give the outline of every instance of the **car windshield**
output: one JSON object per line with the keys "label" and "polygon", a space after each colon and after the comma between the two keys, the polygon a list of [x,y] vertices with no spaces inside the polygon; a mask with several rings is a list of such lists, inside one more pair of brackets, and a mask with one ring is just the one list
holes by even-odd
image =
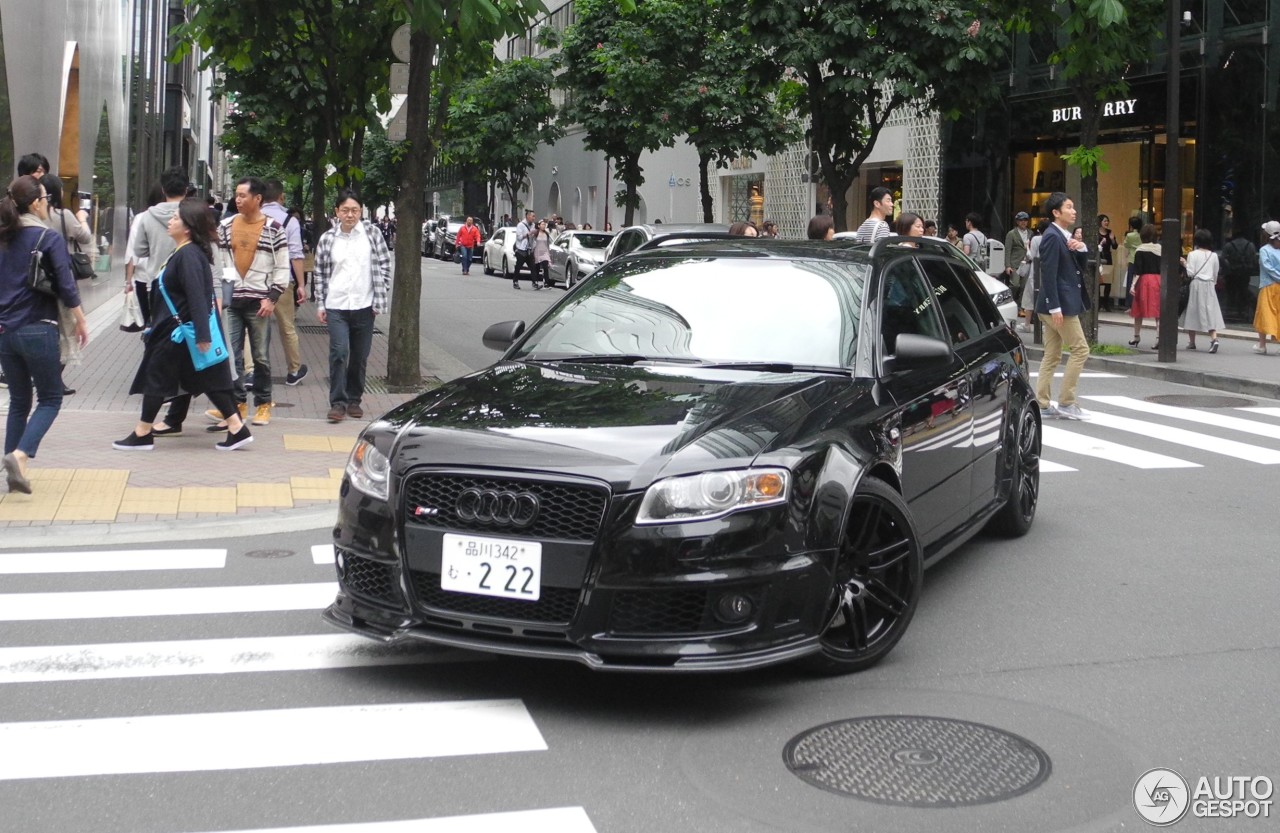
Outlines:
{"label": "car windshield", "polygon": [[605,250],[613,236],[604,234],[581,233],[573,235],[572,240],[573,243],[584,248]]}
{"label": "car windshield", "polygon": [[844,368],[853,362],[863,289],[869,267],[865,264],[819,260],[731,257],[639,258],[597,274],[575,294],[567,297],[532,331],[513,358],[532,360],[568,360],[590,356],[595,362],[615,356],[629,364],[641,360],[718,363],[762,363]]}

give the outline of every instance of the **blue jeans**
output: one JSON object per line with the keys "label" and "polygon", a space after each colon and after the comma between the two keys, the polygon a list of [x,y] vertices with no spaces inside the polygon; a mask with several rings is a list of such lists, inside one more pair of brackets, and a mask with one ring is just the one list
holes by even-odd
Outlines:
{"label": "blue jeans", "polygon": [[360,404],[365,390],[367,360],[371,349],[375,318],[373,308],[356,310],[326,309],[327,323],[330,341],[330,394],[330,406]]}
{"label": "blue jeans", "polygon": [[[16,330],[0,333],[0,365],[9,387],[9,408],[4,445],[4,454],[19,450],[33,459],[43,438],[50,428],[61,408],[64,388],[61,377],[58,326],[50,323],[34,322]],[[38,401],[32,413],[33,391]]]}
{"label": "blue jeans", "polygon": [[254,405],[272,404],[272,386],[270,360],[268,355],[270,328],[275,316],[263,317],[257,315],[259,306],[256,300],[251,306],[243,302],[234,303],[223,310],[235,363],[237,377],[233,384],[236,403],[247,403],[247,391],[244,385],[244,339],[247,331],[254,368]]}
{"label": "blue jeans", "polygon": [[460,253],[462,269],[463,274],[470,272],[469,271],[472,260],[472,248],[468,246],[459,246],[458,249]]}

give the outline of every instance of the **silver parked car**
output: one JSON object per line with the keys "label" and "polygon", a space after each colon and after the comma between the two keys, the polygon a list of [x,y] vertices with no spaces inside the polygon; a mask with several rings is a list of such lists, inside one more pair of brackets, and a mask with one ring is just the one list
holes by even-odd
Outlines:
{"label": "silver parked car", "polygon": [[730,226],[723,224],[688,223],[674,223],[660,224],[643,224],[630,226],[620,230],[609,243],[606,253],[605,262],[611,261],[620,256],[633,251],[652,240],[671,235],[681,235],[679,242],[689,242],[692,238],[688,235],[698,232],[710,232],[722,235],[728,232]]}
{"label": "silver parked car", "polygon": [[600,232],[589,230],[566,230],[557,237],[550,246],[550,254],[551,260],[549,285],[560,284],[566,289],[572,288],[578,280],[591,274],[604,263],[607,246],[614,236],[612,232]]}

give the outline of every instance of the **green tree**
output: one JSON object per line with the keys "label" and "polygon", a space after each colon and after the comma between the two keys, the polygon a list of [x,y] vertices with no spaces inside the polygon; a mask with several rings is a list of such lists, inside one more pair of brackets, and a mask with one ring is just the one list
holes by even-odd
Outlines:
{"label": "green tree", "polygon": [[801,135],[792,116],[795,96],[783,86],[779,72],[770,73],[767,62],[762,73],[751,68],[760,63],[761,53],[745,22],[740,4],[729,0],[687,0],[682,9],[687,21],[682,28],[686,40],[674,51],[683,77],[674,97],[680,104],[675,122],[698,152],[700,192],[704,222],[713,222],[713,197],[710,187],[709,170],[712,163],[718,168],[726,167],[736,156],[777,153]]}
{"label": "green tree", "polygon": [[551,89],[555,82],[555,61],[529,57],[496,64],[485,74],[462,83],[455,92],[449,107],[442,153],[446,160],[483,171],[502,188],[513,206],[517,204],[517,194],[524,185],[535,154],[540,146],[552,144],[565,133],[556,121],[556,108],[551,97]]}
{"label": "green tree", "polygon": [[327,215],[323,183],[352,186],[358,184],[364,132],[368,124],[389,107],[390,37],[400,19],[390,0],[278,0],[254,5],[237,0],[186,0],[190,21],[176,28],[175,61],[189,54],[194,43],[206,53],[205,66],[217,64],[222,72],[222,89],[236,104],[229,143],[239,154],[289,169],[310,168],[313,183],[312,214],[318,223]]}
{"label": "green tree", "polygon": [[1085,283],[1093,302],[1084,330],[1091,341],[1097,341],[1098,255],[1095,220],[1098,213],[1098,170],[1107,168],[1098,141],[1104,102],[1127,95],[1126,71],[1150,62],[1156,40],[1162,37],[1165,6],[1163,0],[1065,0],[1061,2],[1032,4],[1004,0],[996,4],[999,12],[1008,15],[1008,25],[1014,32],[1056,34],[1057,47],[1046,60],[1062,68],[1062,78],[1080,108],[1080,144],[1063,158],[1080,171],[1082,188],[1077,202],[1078,224],[1085,229],[1091,253]]}
{"label": "green tree", "polygon": [[376,214],[378,209],[393,203],[396,196],[399,177],[399,166],[404,150],[401,144],[389,141],[385,129],[380,122],[370,123],[366,136],[362,164],[361,194],[372,215]]}
{"label": "green tree", "polygon": [[809,117],[808,140],[818,160],[823,180],[830,187],[836,230],[847,230],[847,192],[892,115],[907,106],[941,110],[944,116],[955,118],[960,108],[996,95],[990,67],[1003,54],[1007,40],[1000,26],[980,19],[975,12],[987,4],[946,0],[884,0],[872,3],[861,0],[825,0],[819,4],[789,0],[746,0],[745,6],[752,35],[773,66],[765,65],[766,79],[779,70],[803,87],[796,100],[800,115]]}
{"label": "green tree", "polygon": [[585,149],[601,152],[613,162],[624,189],[614,197],[625,210],[624,225],[631,225],[639,199],[638,188],[644,181],[640,158],[643,153],[672,145],[679,132],[674,115],[680,106],[676,93],[682,82],[675,44],[683,43],[684,0],[643,0],[631,11],[624,11],[616,0],[579,0],[575,7],[576,22],[566,31],[561,53],[564,65],[561,82],[569,94],[564,110],[565,121],[583,127]]}

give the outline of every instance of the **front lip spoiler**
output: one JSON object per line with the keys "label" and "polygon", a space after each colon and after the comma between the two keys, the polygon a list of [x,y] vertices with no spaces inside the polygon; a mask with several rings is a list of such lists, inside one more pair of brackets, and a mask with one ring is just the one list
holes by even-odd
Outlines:
{"label": "front lip spoiler", "polygon": [[460,649],[530,658],[576,661],[594,670],[625,672],[671,673],[744,671],[788,662],[816,652],[820,649],[819,639],[814,637],[778,648],[763,651],[725,656],[689,657],[670,662],[659,663],[611,660],[594,653],[575,648],[559,648],[491,641],[467,636],[408,627],[392,628],[355,618],[340,608],[336,601],[323,612],[322,618],[330,625],[379,642],[388,643],[411,639]]}

